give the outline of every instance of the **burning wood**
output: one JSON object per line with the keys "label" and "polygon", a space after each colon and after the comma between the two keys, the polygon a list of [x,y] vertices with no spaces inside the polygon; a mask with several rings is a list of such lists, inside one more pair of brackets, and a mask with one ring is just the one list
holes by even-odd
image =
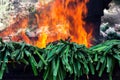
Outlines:
{"label": "burning wood", "polygon": [[[45,47],[46,45],[47,44],[54,41],[62,39],[64,40],[69,37],[70,37],[72,42],[75,42],[79,44],[85,44],[88,48],[90,45],[90,40],[92,37],[92,29],[88,34],[84,28],[85,22],[84,20],[83,20],[87,12],[86,3],[89,1],[87,0],[81,0],[83,1],[75,0],[76,1],[70,0],[55,0],[53,1],[52,1],[47,4],[40,6],[39,9],[36,9],[36,12],[25,17],[21,19],[20,19],[13,24],[12,24],[7,28],[3,31],[0,32],[0,36],[2,37],[11,36],[11,40],[14,41],[19,41],[19,39],[24,41],[27,43],[32,44],[39,47]],[[36,30],[31,30],[32,35],[27,34],[27,29],[34,29]],[[37,38],[31,40],[31,36]],[[18,30],[21,29],[21,31]],[[30,17],[31,16],[33,17]]]}

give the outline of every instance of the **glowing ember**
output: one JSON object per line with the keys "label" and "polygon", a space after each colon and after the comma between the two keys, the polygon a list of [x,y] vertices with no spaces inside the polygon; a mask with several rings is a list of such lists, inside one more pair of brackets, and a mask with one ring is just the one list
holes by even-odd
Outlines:
{"label": "glowing ember", "polygon": [[[87,13],[86,2],[87,4],[88,0],[54,0],[47,4],[42,5],[42,7],[39,3],[40,6],[36,8],[40,8],[35,10],[37,10],[37,12],[33,14],[34,18],[34,19],[31,20],[28,16],[18,21],[17,21],[5,30],[0,33],[1,38],[2,37],[11,36],[13,37],[11,39],[14,41],[19,41],[19,37],[20,38],[27,43],[43,48],[44,47],[46,47],[46,44],[60,39],[64,39],[64,40],[69,37],[70,37],[72,42],[75,42],[79,44],[84,44],[88,47],[90,47],[90,40],[92,37],[92,28],[91,31],[89,33],[85,31],[84,27],[85,23],[83,20],[83,19]],[[37,39],[30,39],[32,38],[28,36],[26,31],[27,31],[28,28],[33,29],[33,28],[37,28],[35,32],[35,37],[37,37]],[[21,31],[19,30],[22,29]],[[31,21],[33,22],[30,22]],[[30,27],[31,26],[33,27]]]}

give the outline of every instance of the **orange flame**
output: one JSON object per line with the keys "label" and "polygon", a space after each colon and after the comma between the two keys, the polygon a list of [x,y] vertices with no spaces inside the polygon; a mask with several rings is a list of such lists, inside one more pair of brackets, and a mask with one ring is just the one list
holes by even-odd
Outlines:
{"label": "orange flame", "polygon": [[[87,33],[84,27],[85,25],[85,21],[83,20],[85,17],[87,13],[86,2],[87,4],[88,0],[54,0],[47,4],[41,5],[38,7],[37,12],[33,15],[31,16],[34,16],[34,20],[33,18],[32,21],[28,16],[24,18],[13,24],[4,31],[3,30],[0,34],[1,37],[7,36],[11,34],[16,34],[20,28],[21,29],[22,29],[17,35],[21,36],[23,41],[24,40],[27,43],[32,44],[36,46],[41,47],[41,48],[46,47],[47,44],[54,41],[61,39],[65,40],[66,38],[70,37],[72,42],[75,42],[79,44],[83,44],[87,46],[88,47],[90,47],[90,40],[92,37],[92,28],[91,30],[88,34],[88,31]],[[35,32],[35,37],[37,37],[37,39],[33,40],[32,41],[28,35],[27,37],[26,30],[29,28],[27,27],[31,28],[30,26],[32,26],[32,28],[35,28],[36,25],[37,27],[37,28]],[[19,37],[14,35],[12,38],[13,41],[17,41],[18,38]],[[31,21],[33,22],[31,24],[30,20]],[[4,35],[1,35],[2,34]]]}

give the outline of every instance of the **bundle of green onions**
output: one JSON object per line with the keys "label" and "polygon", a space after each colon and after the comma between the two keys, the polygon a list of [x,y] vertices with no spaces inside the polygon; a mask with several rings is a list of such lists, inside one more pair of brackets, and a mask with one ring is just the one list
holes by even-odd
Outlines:
{"label": "bundle of green onions", "polygon": [[[91,47],[92,48],[87,48],[83,45],[78,45],[77,43],[66,41],[61,40],[56,43],[50,43],[46,48],[42,49],[35,47],[31,45],[26,44],[23,42],[20,43],[16,42],[3,42],[1,39],[0,42],[0,79],[2,79],[2,77],[7,68],[7,64],[9,61],[14,62],[23,63],[26,65],[31,65],[31,67],[35,76],[37,76],[40,71],[42,70],[43,72],[43,79],[45,80],[49,79],[50,80],[64,80],[69,74],[69,77],[74,76],[74,80],[79,79],[81,76],[86,75],[88,78],[89,74],[95,75],[98,74],[101,78],[102,74],[106,71],[108,74],[109,72],[109,79],[112,80],[112,73],[116,64],[120,64],[120,40],[110,40],[95,46]],[[35,58],[37,57],[38,59]],[[96,73],[97,72],[99,73]]]}

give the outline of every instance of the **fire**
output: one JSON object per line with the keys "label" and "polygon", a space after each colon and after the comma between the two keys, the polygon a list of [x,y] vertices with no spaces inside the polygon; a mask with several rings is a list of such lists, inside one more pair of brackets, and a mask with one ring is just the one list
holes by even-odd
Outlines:
{"label": "fire", "polygon": [[[90,32],[86,32],[85,28],[85,21],[83,20],[85,17],[87,13],[86,2],[87,4],[88,0],[55,0],[45,4],[44,5],[39,2],[39,4],[37,7],[37,12],[33,15],[31,15],[35,17],[31,19],[27,16],[23,18],[18,20],[13,24],[8,27],[8,28],[1,32],[0,31],[0,35],[1,37],[12,36],[11,40],[14,41],[19,41],[19,38],[21,41],[21,39],[27,43],[43,48],[44,46],[45,48],[47,44],[54,41],[62,39],[64,40],[70,37],[72,42],[75,42],[79,44],[84,44],[88,47],[90,47],[90,40],[92,37],[92,30],[91,28]],[[30,28],[31,29],[38,28],[33,31],[34,35],[35,38],[36,36],[36,39],[29,37],[32,35],[28,36],[27,32],[28,31],[26,30]],[[31,21],[33,22],[30,22]]]}

